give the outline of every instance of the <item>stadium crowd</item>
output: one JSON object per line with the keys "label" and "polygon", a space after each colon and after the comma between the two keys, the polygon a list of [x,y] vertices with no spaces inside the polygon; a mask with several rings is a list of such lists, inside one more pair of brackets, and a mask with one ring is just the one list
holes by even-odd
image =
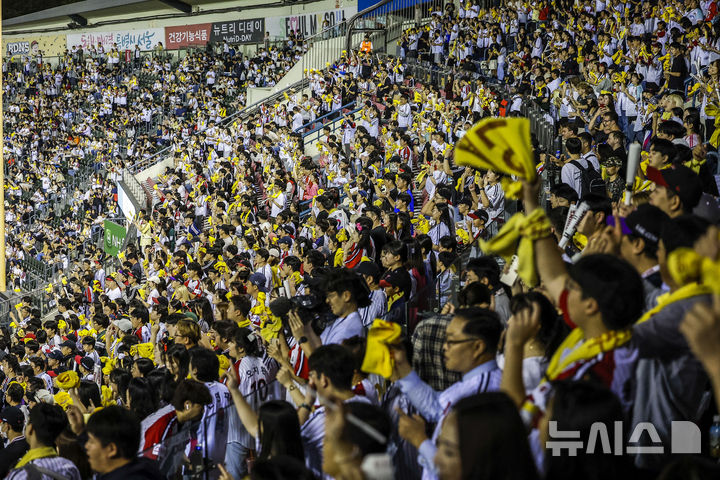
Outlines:
{"label": "stadium crowd", "polygon": [[258,49],[255,55],[244,55],[228,44],[188,54],[176,63],[160,49],[152,55],[143,55],[137,50],[130,62],[120,63],[116,47],[105,53],[101,44],[85,51],[76,47],[66,51],[56,66],[36,60],[3,61],[3,84],[8,106],[4,120],[6,128],[5,151],[8,194],[13,200],[8,207],[6,221],[13,241],[9,244],[9,286],[22,288],[28,278],[22,261],[30,257],[52,264],[55,271],[69,268],[68,255],[73,250],[80,256],[91,254],[88,250],[94,225],[102,225],[103,218],[120,218],[114,185],[122,169],[149,158],[178,138],[188,139],[190,132],[200,132],[246,105],[246,88],[273,86],[304,52],[303,42],[291,37],[281,45]]}
{"label": "stadium crowd", "polygon": [[[283,48],[242,60],[224,47],[187,56],[176,66],[151,57],[126,71],[107,63],[103,53],[70,51],[57,70],[5,67],[7,92],[16,95],[5,128],[11,159],[7,181],[12,261],[27,256],[61,265],[64,280],[53,288],[58,312],[44,319],[27,296],[15,307],[0,342],[2,389],[0,475],[10,479],[151,478],[357,479],[714,478],[720,442],[715,424],[720,390],[720,209],[717,202],[720,44],[716,0],[627,4],[611,2],[505,2],[494,8],[449,3],[402,34],[396,57],[373,53],[370,37],[321,71],[308,71],[309,86],[263,107],[247,121],[222,122],[230,110],[244,106],[243,89],[273,83],[302,55],[302,40],[291,36]],[[101,219],[120,215],[112,189],[114,174],[166,145],[175,162],[154,181],[152,209],[141,209],[132,221],[138,233],[118,255],[120,267],[105,271],[105,254],[88,240]],[[532,106],[558,134],[551,146],[509,129]],[[691,422],[709,435],[683,451],[697,455],[670,455],[675,422]],[[72,194],[72,215],[54,223],[41,213]],[[69,180],[87,158],[92,189],[77,194]],[[142,87],[135,69],[154,75],[153,87]],[[85,99],[95,105],[91,112],[78,108]],[[303,135],[319,128],[314,144]]]}

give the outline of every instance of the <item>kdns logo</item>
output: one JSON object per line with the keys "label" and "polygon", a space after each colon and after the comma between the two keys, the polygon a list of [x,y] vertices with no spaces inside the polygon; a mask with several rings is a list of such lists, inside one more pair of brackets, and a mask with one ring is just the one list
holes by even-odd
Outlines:
{"label": "kdns logo", "polygon": [[[623,445],[623,436],[622,421],[614,422],[612,441],[606,424],[598,422],[592,424],[589,433],[585,450],[586,454],[598,453],[619,455],[628,454],[666,454],[665,447],[654,425],[648,422],[641,422],[636,425],[628,441],[627,445]],[[671,437],[670,454],[701,454],[701,432],[696,424],[686,421],[673,421],[671,425]],[[551,453],[553,457],[562,455],[577,456],[578,452],[583,450],[583,443],[580,431],[558,431],[556,421],[549,421],[549,438],[554,439],[546,441],[546,447]],[[650,445],[638,445],[645,434],[650,440]]]}

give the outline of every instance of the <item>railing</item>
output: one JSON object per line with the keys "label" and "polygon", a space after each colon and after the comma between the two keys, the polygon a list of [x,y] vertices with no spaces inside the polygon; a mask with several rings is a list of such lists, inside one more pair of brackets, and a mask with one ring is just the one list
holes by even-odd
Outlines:
{"label": "railing", "polygon": [[[351,107],[355,106],[355,102],[353,101],[337,110],[329,113],[318,118],[313,122],[310,122],[302,127],[301,127],[300,131],[302,131],[303,144],[310,142],[319,140],[320,132],[327,127],[330,128],[331,133],[339,129],[342,125],[345,116],[349,115],[353,116],[362,108],[356,108],[352,109]],[[304,127],[310,127],[311,130],[303,131]],[[338,118],[330,118],[336,114]],[[315,137],[310,138],[313,134]],[[329,120],[326,122],[323,120]],[[317,123],[322,120],[319,124]]]}
{"label": "railing", "polygon": [[[61,62],[78,59],[80,55],[74,55],[70,51],[68,55],[56,55],[52,56],[46,55],[32,57],[26,54],[18,54],[8,57],[6,51],[3,55],[3,59],[7,61],[9,68],[22,68],[25,59],[28,59],[32,69],[42,68],[40,66],[49,65],[56,68]],[[141,63],[151,58],[163,61],[168,59],[173,60],[179,60],[182,49],[157,51],[153,50],[140,50],[140,58],[136,61],[134,58],[135,51],[131,50],[129,62],[125,58],[125,50],[119,52],[119,66],[132,65],[136,63]],[[84,60],[88,58],[97,59],[101,58],[101,54],[84,52],[81,58]],[[106,62],[109,57],[107,51],[103,55]]]}
{"label": "railing", "polygon": [[521,112],[522,116],[530,118],[531,132],[535,134],[539,144],[545,149],[545,153],[552,153],[559,149],[560,145],[555,133],[555,127],[553,123],[549,121],[547,117],[548,113],[541,108],[533,101],[523,101],[521,108]]}
{"label": "railing", "polygon": [[359,12],[347,21],[347,31],[345,41],[345,48],[348,52],[356,48],[359,37],[363,32],[367,32],[373,44],[373,53],[382,52],[387,52],[388,43],[400,37],[404,27],[409,26],[407,22],[413,22],[417,27],[423,23],[423,19],[429,17],[434,2],[425,2],[417,0],[381,0],[381,1]]}
{"label": "railing", "polygon": [[[300,90],[307,86],[307,80],[304,79],[258,102],[256,102],[237,111],[223,119],[217,126],[223,126],[241,118],[243,119],[253,114],[263,105],[272,105],[278,100],[284,97],[284,94],[291,90]],[[128,171],[134,175],[160,162],[169,154],[171,147],[166,147],[153,155],[128,167]]]}
{"label": "railing", "polygon": [[4,293],[9,296],[0,300],[0,327],[6,327],[16,316],[10,312],[17,312],[16,306],[21,302],[24,297],[31,297],[31,308],[36,308],[40,310],[41,317],[47,315],[55,306],[54,296],[46,290],[46,285],[40,288],[36,288],[32,291],[19,293],[10,291]]}
{"label": "railing", "polygon": [[331,117],[340,115],[340,112],[354,106],[356,102],[352,100],[352,102],[342,106],[338,109],[327,113],[299,127],[294,131],[299,132],[303,132],[303,136],[305,136],[305,133],[311,133],[318,128],[322,128],[328,123],[333,123]]}
{"label": "railing", "polygon": [[148,211],[152,205],[152,198],[133,174],[125,167],[121,172],[122,182],[128,189],[124,192],[129,195],[135,209],[139,208]]}
{"label": "railing", "polygon": [[312,36],[305,39],[305,46],[306,48],[301,61],[303,70],[303,77],[307,78],[312,75],[313,70],[320,70],[324,69],[336,61],[340,57],[344,47],[344,37],[347,26],[345,21],[324,29]]}

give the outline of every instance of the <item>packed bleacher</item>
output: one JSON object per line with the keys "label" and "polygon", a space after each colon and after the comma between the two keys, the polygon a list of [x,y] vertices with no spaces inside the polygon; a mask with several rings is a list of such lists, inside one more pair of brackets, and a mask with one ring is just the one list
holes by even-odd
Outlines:
{"label": "packed bleacher", "polygon": [[[719,180],[720,26],[716,1],[683,3],[557,2],[433,3],[429,16],[404,23],[394,53],[372,31],[320,70],[307,69],[303,82],[247,110],[247,89],[276,86],[311,47],[293,33],[281,44],[244,57],[231,45],[218,45],[175,59],[161,50],[120,63],[114,50],[68,51],[57,66],[4,61],[6,198],[8,283],[21,297],[1,328],[0,361],[4,407],[0,410],[0,476],[12,479],[321,479],[426,479],[715,478],[720,470],[720,230]],[[129,237],[116,257],[98,247],[104,220],[123,217],[115,187],[125,170],[166,158],[172,164],[145,184],[143,204],[126,224]],[[46,316],[26,290],[33,278],[57,308]]]}
{"label": "packed bleacher", "polygon": [[[297,60],[305,47],[292,38],[280,45],[259,49],[255,55],[245,57],[232,47],[191,52],[177,61],[157,50],[153,55],[136,56],[129,62],[120,64],[117,49],[104,52],[101,45],[84,52],[76,47],[65,53],[56,66],[46,63],[5,61],[3,67],[5,96],[9,101],[4,117],[7,135],[5,146],[8,195],[15,200],[9,206],[7,222],[14,241],[8,252],[8,284],[14,289],[23,288],[33,272],[33,261],[45,262],[47,268],[37,280],[46,280],[68,266],[68,255],[75,260],[92,255],[93,225],[102,225],[103,218],[120,218],[114,184],[123,168],[148,158],[175,141],[187,140],[190,132],[200,132],[245,106],[247,86],[273,86]],[[70,237],[72,243],[62,242],[62,236]]]}

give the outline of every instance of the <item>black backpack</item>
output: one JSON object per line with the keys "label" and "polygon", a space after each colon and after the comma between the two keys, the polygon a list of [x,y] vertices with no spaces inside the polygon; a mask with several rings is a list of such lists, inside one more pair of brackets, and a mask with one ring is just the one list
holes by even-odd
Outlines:
{"label": "black backpack", "polygon": [[589,160],[587,169],[581,165],[579,161],[573,159],[570,163],[580,170],[581,174],[581,189],[582,197],[589,193],[593,193],[605,196],[607,195],[607,190],[605,181],[602,178],[601,174],[595,169]]}

